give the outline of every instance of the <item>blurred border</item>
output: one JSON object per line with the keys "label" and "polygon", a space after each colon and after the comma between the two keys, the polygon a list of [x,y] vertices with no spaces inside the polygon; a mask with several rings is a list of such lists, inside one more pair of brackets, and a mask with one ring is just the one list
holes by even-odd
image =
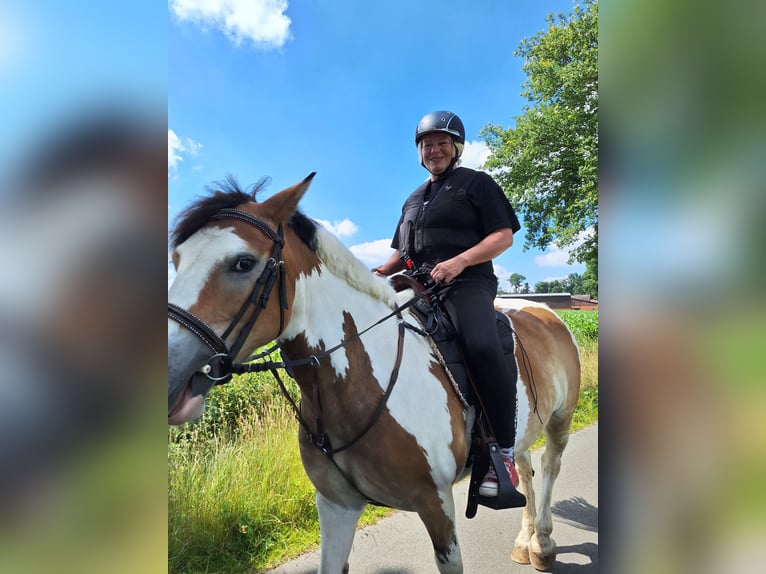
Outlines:
{"label": "blurred border", "polygon": [[0,6],[0,98],[3,130],[0,140],[0,344],[0,518],[0,572],[166,572],[167,563],[166,416],[163,412],[166,363],[165,325],[167,237],[167,116],[167,6],[153,1],[113,2],[10,0]]}
{"label": "blurred border", "polygon": [[600,366],[603,514],[600,549],[607,572],[753,572],[762,570],[766,532],[766,443],[763,419],[766,402],[766,300],[763,295],[766,158],[766,118],[763,95],[766,84],[766,43],[760,30],[766,15],[765,3],[737,1],[729,3],[648,1],[600,2],[600,233]]}

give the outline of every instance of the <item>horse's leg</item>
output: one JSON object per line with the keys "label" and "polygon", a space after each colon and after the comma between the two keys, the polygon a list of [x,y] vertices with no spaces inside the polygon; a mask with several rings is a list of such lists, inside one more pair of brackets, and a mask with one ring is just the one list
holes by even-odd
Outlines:
{"label": "horse's leg", "polygon": [[352,546],[356,525],[366,505],[356,508],[349,508],[336,504],[324,497],[321,493],[317,492],[316,501],[320,526],[320,565],[318,574],[345,574],[348,570],[348,559]]}
{"label": "horse's leg", "polygon": [[515,541],[511,556],[512,560],[518,563],[525,564],[530,564],[529,549],[530,540],[535,531],[536,504],[535,499],[535,494],[532,481],[532,473],[531,456],[528,450],[522,452],[517,453],[515,459],[519,476],[519,490],[527,497],[527,503],[522,512],[522,520],[521,529]]}
{"label": "horse's leg", "polygon": [[561,464],[561,457],[569,439],[569,426],[555,430],[551,430],[550,425],[545,429],[546,447],[542,459],[543,478],[539,513],[535,521],[535,531],[531,538],[529,547],[531,563],[538,570],[548,570],[556,559],[556,542],[551,538],[552,526],[551,506],[553,485],[559,473]]}
{"label": "horse's leg", "polygon": [[455,510],[452,489],[451,485],[440,492],[441,505],[427,504],[418,513],[427,530],[434,549],[436,562],[440,574],[462,574],[463,570],[461,554],[457,539],[455,525]]}

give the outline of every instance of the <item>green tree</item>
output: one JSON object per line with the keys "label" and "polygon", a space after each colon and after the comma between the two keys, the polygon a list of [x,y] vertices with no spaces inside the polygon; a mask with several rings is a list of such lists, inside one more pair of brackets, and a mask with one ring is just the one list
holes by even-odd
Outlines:
{"label": "green tree", "polygon": [[544,249],[552,244],[571,250],[570,262],[584,262],[597,291],[597,268],[591,264],[597,260],[598,238],[598,78],[597,55],[598,27],[597,0],[585,0],[569,14],[549,15],[547,29],[530,38],[525,38],[513,55],[524,58],[523,68],[527,76],[522,93],[528,101],[512,129],[490,124],[480,132],[492,152],[485,164],[523,218],[526,229],[524,250],[534,247]]}
{"label": "green tree", "polygon": [[522,283],[527,277],[517,273],[513,273],[509,276],[508,281],[513,288],[513,293],[519,293],[521,288]]}
{"label": "green tree", "polygon": [[584,294],[583,275],[576,273],[570,273],[567,278],[562,281],[563,286],[565,291],[571,294]]}
{"label": "green tree", "polygon": [[563,281],[557,279],[553,279],[555,280],[539,282],[535,284],[535,293],[559,293],[568,292],[568,284]]}
{"label": "green tree", "polygon": [[594,250],[586,259],[586,270],[583,276],[583,293],[589,295],[594,299],[598,300],[598,277],[597,273],[598,267],[598,251]]}

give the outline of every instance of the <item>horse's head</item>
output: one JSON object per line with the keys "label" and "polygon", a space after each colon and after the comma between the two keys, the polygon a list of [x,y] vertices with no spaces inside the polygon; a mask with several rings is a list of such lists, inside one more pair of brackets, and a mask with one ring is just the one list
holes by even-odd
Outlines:
{"label": "horse's head", "polygon": [[176,270],[176,276],[168,294],[169,309],[168,332],[168,419],[170,424],[179,424],[199,416],[203,412],[205,395],[216,382],[224,382],[230,378],[232,363],[243,360],[255,349],[277,338],[290,319],[297,275],[311,265],[305,244],[289,239],[300,233],[290,221],[294,220],[298,203],[313,179],[313,172],[306,179],[260,203],[254,200],[260,185],[250,194],[242,192],[234,185],[194,204],[179,215],[171,240],[172,257]]}

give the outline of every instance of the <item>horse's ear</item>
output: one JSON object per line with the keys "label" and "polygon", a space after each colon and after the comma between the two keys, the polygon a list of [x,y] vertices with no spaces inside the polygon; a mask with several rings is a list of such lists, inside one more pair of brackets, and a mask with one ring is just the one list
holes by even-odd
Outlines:
{"label": "horse's ear", "polygon": [[283,190],[271,197],[262,204],[266,215],[275,222],[280,223],[286,222],[296,210],[299,202],[308,188],[317,172],[312,172],[303,180],[299,183]]}

